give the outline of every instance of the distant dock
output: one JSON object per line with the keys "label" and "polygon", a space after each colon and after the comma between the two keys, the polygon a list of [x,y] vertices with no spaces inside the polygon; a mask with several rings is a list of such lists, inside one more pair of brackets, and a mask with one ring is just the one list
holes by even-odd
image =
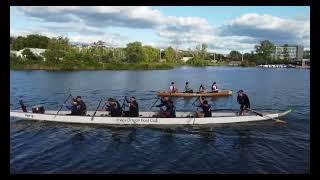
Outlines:
{"label": "distant dock", "polygon": [[277,64],[279,65],[269,64],[267,65],[259,65],[256,67],[265,68],[295,68],[306,69],[310,69],[310,66],[306,66],[290,65],[279,64],[281,65]]}

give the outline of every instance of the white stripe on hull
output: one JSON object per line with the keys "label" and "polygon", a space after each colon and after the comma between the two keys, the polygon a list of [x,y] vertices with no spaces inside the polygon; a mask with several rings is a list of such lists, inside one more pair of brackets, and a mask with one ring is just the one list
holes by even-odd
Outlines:
{"label": "white stripe on hull", "polygon": [[10,116],[15,117],[26,119],[44,121],[48,121],[70,123],[98,124],[107,124],[126,125],[130,124],[153,125],[182,125],[205,124],[209,124],[232,123],[242,122],[257,121],[268,120],[272,118],[276,118],[283,115],[288,114],[290,110],[283,113],[278,113],[268,114],[262,117],[257,115],[252,114],[244,116],[236,116],[236,112],[212,112],[213,117],[200,118],[196,118],[189,116],[195,113],[189,112],[177,112],[177,118],[160,118],[152,117],[156,112],[140,112],[140,117],[120,117],[100,116],[103,115],[107,115],[107,112],[97,112],[93,120],[91,115],[93,112],[88,112],[89,116],[81,116],[65,115],[71,112],[63,111],[59,112],[59,115],[55,115],[57,111],[46,111],[46,114],[26,113],[19,111],[10,111]]}

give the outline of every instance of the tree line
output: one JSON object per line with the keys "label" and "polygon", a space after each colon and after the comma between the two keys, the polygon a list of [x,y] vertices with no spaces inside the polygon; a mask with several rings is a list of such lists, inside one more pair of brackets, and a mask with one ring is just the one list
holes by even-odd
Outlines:
{"label": "tree line", "polygon": [[[48,37],[36,34],[32,34],[25,37],[21,36],[15,37],[10,37],[10,48],[17,51],[24,49],[22,53],[23,57],[17,57],[15,54],[11,53],[10,58],[10,62],[13,66],[17,64],[40,64],[50,66],[75,67],[87,67],[85,66],[97,67],[107,63],[118,64],[124,63],[129,64],[144,63],[148,64],[157,63],[164,63],[183,64],[181,59],[184,57],[192,57],[185,63],[187,64],[197,66],[208,66],[214,59],[218,62],[237,61],[241,61],[243,65],[253,65],[269,63],[289,63],[289,54],[287,49],[288,45],[284,44],[283,60],[276,59],[274,55],[275,45],[271,42],[267,40],[262,41],[257,45],[255,47],[255,51],[251,51],[251,53],[244,53],[243,55],[238,51],[231,51],[227,57],[221,54],[208,52],[208,45],[204,43],[196,46],[193,50],[189,48],[187,51],[179,51],[171,47],[166,48],[163,50],[148,45],[144,45],[140,42],[130,42],[123,48],[119,48],[108,46],[106,42],[100,41],[94,42],[91,46],[83,47],[72,45],[67,37],[58,37],[48,38]],[[45,49],[45,51],[39,56],[32,53],[29,48],[36,48]]]}

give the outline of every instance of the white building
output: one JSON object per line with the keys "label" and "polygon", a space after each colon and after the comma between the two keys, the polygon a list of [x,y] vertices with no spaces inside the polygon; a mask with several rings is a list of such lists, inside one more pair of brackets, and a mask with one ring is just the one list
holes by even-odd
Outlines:
{"label": "white building", "polygon": [[[304,48],[303,46],[295,45],[291,46],[288,46],[287,49],[289,57],[289,59],[294,60],[301,60],[303,58]],[[284,53],[285,47],[283,46],[276,46],[275,50],[274,55],[276,59],[284,59]]]}
{"label": "white building", "polygon": [[183,57],[181,60],[184,62],[186,62],[192,58],[193,57]]}
{"label": "white building", "polygon": [[25,48],[23,49],[22,49],[18,51],[11,50],[10,52],[14,54],[19,57],[19,56],[23,58],[24,58],[23,54],[22,53],[25,49],[29,49],[34,55],[42,57],[44,60],[45,62],[45,57],[41,54],[44,53],[46,49],[34,48]]}

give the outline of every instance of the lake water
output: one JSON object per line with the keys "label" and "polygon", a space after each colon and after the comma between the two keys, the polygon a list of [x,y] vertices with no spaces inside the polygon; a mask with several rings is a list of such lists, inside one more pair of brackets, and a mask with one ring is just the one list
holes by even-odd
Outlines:
{"label": "lake water", "polygon": [[[178,89],[183,89],[185,81],[189,81],[191,87],[196,90],[202,82],[209,88],[213,81],[217,82],[219,89],[232,89],[234,93],[232,97],[213,99],[209,101],[215,109],[238,109],[235,92],[239,89],[243,89],[249,96],[252,108],[259,110],[282,111],[292,108],[293,112],[282,118],[289,124],[277,124],[272,121],[195,127],[154,127],[150,128],[132,127],[113,127],[97,125],[73,125],[60,123],[29,121],[14,118],[10,118],[10,173],[185,173],[310,173],[310,71],[305,69],[273,69],[218,67],[195,68],[189,67],[183,67],[170,70],[134,71],[87,71],[65,72],[27,71],[10,71],[10,109],[19,109],[19,99],[23,99],[29,110],[31,105],[42,104],[48,110],[57,110],[69,94],[69,89],[73,95],[81,95],[89,110],[95,110],[101,97],[116,97],[121,99],[124,95],[137,97],[141,111],[149,111],[150,106],[155,102],[155,91],[160,90],[166,90],[171,81],[175,81]],[[193,99],[185,99],[181,98],[174,100],[178,111],[196,110],[192,105]]]}

